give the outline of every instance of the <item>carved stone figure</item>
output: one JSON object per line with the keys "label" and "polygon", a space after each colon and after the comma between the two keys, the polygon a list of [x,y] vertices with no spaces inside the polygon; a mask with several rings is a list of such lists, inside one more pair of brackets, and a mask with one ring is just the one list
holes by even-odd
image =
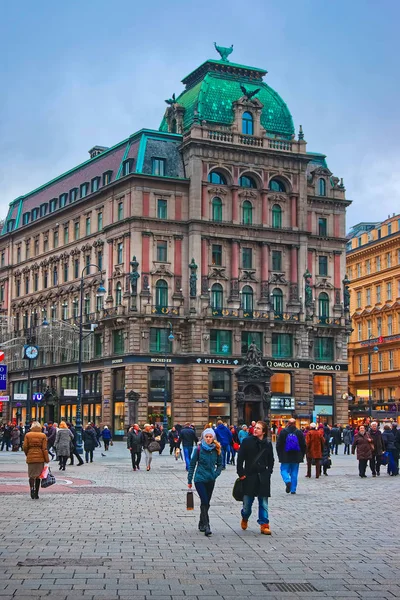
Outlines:
{"label": "carved stone figure", "polygon": [[247,354],[246,356],[245,363],[248,365],[252,365],[257,366],[261,365],[262,358],[262,354],[255,343],[256,342],[251,342],[248,348]]}
{"label": "carved stone figure", "polygon": [[343,281],[343,292],[344,306],[344,310],[349,310],[350,306],[350,295],[349,284],[350,282],[346,275],[344,280]]}
{"label": "carved stone figure", "polygon": [[222,60],[222,61],[229,62],[227,57],[233,52],[233,43],[230,48],[218,46],[217,45],[215,41],[214,44],[215,48],[220,55]]}
{"label": "carved stone figure", "polygon": [[190,273],[189,283],[190,289],[190,297],[192,298],[196,298],[197,294],[197,274],[196,274],[198,267],[195,262],[193,257],[189,265]]}
{"label": "carved stone figure", "polygon": [[131,272],[129,275],[130,282],[131,286],[131,293],[133,294],[137,294],[137,281],[140,276],[137,269],[138,269],[139,264],[137,260],[136,261],[136,256],[132,256],[134,257],[130,263],[131,268]]}

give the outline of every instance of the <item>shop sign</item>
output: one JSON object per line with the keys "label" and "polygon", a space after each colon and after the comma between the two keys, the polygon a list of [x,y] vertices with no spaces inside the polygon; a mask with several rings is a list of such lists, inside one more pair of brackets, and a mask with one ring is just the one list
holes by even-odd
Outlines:
{"label": "shop sign", "polygon": [[65,398],[65,396],[72,397],[77,397],[78,395],[78,390],[76,389],[64,389],[64,393],[63,394]]}
{"label": "shop sign", "polygon": [[9,396],[7,395],[3,396],[0,396],[0,403],[7,402],[9,402]]}
{"label": "shop sign", "polygon": [[208,364],[217,365],[232,365],[236,366],[240,363],[238,359],[234,359],[234,360],[226,358],[226,359],[210,357],[198,357],[195,361],[196,363],[201,364],[210,365]]}
{"label": "shop sign", "polygon": [[294,410],[295,408],[295,399],[294,397],[284,396],[272,396],[271,399],[271,410]]}
{"label": "shop sign", "polygon": [[204,399],[195,399],[194,402],[197,403],[204,403],[207,401]]}
{"label": "shop sign", "polygon": [[331,405],[315,405],[314,409],[314,413],[318,416],[332,416],[333,414],[333,406]]}
{"label": "shop sign", "polygon": [[27,394],[25,393],[15,393],[13,396],[14,401],[16,400],[20,401],[21,400],[27,400]]}
{"label": "shop sign", "polygon": [[172,359],[170,358],[162,358],[152,357],[150,360],[150,362],[155,363],[160,363],[164,364],[167,363],[171,363],[172,361]]}
{"label": "shop sign", "polygon": [[274,369],[308,369],[314,371],[348,371],[348,364],[324,363],[305,361],[276,360],[267,360],[266,363],[267,367]]}
{"label": "shop sign", "polygon": [[7,388],[7,366],[5,365],[1,365],[0,368],[0,390],[6,390]]}

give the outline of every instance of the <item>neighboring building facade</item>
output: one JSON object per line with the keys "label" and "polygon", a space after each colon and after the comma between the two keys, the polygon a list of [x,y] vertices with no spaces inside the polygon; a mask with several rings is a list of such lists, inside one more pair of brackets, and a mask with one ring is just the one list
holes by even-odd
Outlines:
{"label": "neighboring building facade", "polygon": [[[242,363],[249,345],[254,340],[274,374],[271,380],[271,417],[276,423],[294,414],[302,425],[319,416],[329,421],[347,421],[347,338],[348,323],[342,291],[345,272],[345,190],[342,182],[329,171],[323,154],[307,153],[303,133],[295,140],[292,117],[283,99],[262,80],[267,71],[222,60],[208,60],[183,80],[185,91],[170,100],[159,131],[142,130],[112,148],[94,147],[89,160],[38,189],[12,202],[0,240],[0,280],[3,314],[13,318],[11,329],[23,340],[32,324],[44,346],[32,369],[33,391],[49,388],[39,416],[45,419],[75,418],[77,374],[74,326],[79,316],[79,288],[82,269],[90,263],[100,265],[101,276],[94,267],[84,278],[84,321],[99,325],[90,336],[84,367],[83,418],[109,424],[119,436],[131,421],[162,420],[165,374],[167,374],[168,412],[174,422],[189,420],[199,425],[220,416],[233,423],[237,420],[239,400],[244,421],[264,417],[262,400],[251,386],[238,398],[235,371]],[[24,419],[25,361],[14,362],[9,350],[11,413]],[[60,328],[60,347],[54,347],[40,330],[43,316]],[[108,289],[103,303],[95,294],[101,278]],[[167,341],[172,326],[174,342]]]}
{"label": "neighboring building facade", "polygon": [[390,418],[400,420],[400,272],[400,215],[395,215],[365,231],[355,226],[358,234],[351,238],[347,247],[347,274],[350,281],[352,325],[353,329],[349,346],[349,382],[350,398],[349,407],[351,416],[354,422],[364,418],[370,414],[369,397],[369,363],[371,359],[371,381],[372,417],[381,419]]}

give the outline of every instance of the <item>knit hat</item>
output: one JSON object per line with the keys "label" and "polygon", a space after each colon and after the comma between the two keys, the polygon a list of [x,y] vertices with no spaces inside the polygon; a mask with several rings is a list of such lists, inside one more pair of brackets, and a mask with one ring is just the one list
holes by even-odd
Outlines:
{"label": "knit hat", "polygon": [[316,429],[317,426],[316,423],[312,423],[314,422],[310,423],[310,428],[312,429]]}
{"label": "knit hat", "polygon": [[212,428],[208,428],[203,431],[203,437],[205,437],[205,435],[212,435],[215,440],[215,433],[213,429]]}

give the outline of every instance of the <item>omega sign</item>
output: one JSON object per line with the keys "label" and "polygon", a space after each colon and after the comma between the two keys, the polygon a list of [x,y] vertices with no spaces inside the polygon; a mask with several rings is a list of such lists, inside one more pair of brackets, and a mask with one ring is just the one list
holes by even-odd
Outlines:
{"label": "omega sign", "polygon": [[308,369],[314,371],[348,371],[348,364],[315,363],[307,361],[289,361],[269,360],[265,362],[269,368],[276,369]]}

